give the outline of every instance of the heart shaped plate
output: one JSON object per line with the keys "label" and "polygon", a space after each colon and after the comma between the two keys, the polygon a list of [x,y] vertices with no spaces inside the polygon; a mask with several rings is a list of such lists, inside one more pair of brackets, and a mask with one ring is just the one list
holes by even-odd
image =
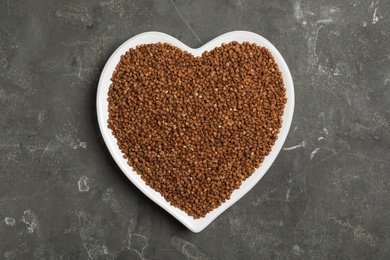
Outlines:
{"label": "heart shaped plate", "polygon": [[[279,52],[270,42],[263,37],[257,34],[245,31],[234,31],[222,35],[205,44],[201,48],[194,49],[187,46],[175,38],[166,34],[158,32],[148,32],[137,35],[131,38],[121,45],[112,55],[107,62],[103,70],[98,84],[97,97],[97,114],[100,131],[109,150],[114,159],[123,172],[143,193],[182,223],[193,232],[200,232],[222,213],[241,198],[261,179],[272,164],[280,151],[287,136],[292,120],[294,108],[294,88],[292,78],[288,66]],[[213,49],[231,41],[255,43],[260,46],[264,46],[271,52],[281,71],[283,76],[288,100],[285,106],[283,118],[283,124],[277,139],[270,154],[266,156],[261,166],[247,179],[242,183],[241,187],[232,193],[231,198],[217,208],[208,213],[204,218],[198,219],[194,219],[179,209],[170,205],[160,194],[145,184],[139,175],[128,165],[126,160],[117,145],[117,141],[110,130],[107,126],[108,114],[108,103],[107,98],[112,74],[120,60],[121,55],[125,54],[130,48],[135,48],[137,45],[162,42],[168,43],[192,54],[199,57],[204,51]]]}

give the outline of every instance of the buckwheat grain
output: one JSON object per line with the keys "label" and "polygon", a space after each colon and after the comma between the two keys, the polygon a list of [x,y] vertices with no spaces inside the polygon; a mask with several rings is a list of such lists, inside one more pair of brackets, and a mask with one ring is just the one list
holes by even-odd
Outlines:
{"label": "buckwheat grain", "polygon": [[179,208],[194,218],[201,218],[230,198],[234,190],[239,188],[243,181],[252,175],[270,152],[282,125],[282,117],[287,100],[282,75],[277,64],[269,50],[256,44],[231,42],[204,53],[199,58],[166,43],[144,44],[128,51],[122,56],[112,76],[108,96],[108,126],[117,140],[118,145],[129,165],[139,174],[146,184],[157,191],[172,205]]}

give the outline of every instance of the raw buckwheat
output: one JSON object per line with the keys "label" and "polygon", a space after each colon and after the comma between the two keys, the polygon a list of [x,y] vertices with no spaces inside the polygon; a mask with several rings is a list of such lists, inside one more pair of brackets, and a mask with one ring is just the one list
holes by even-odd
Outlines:
{"label": "raw buckwheat", "polygon": [[282,75],[272,55],[268,49],[255,44],[231,42],[203,53],[201,57],[196,57],[171,45],[164,43],[139,45],[122,56],[112,76],[108,96],[108,126],[117,140],[117,144],[128,163],[150,187],[157,191],[172,205],[179,208],[194,218],[201,218],[230,198],[234,190],[239,188],[242,182],[253,174],[267,156],[278,137],[279,130],[282,125],[282,117],[287,99]]}

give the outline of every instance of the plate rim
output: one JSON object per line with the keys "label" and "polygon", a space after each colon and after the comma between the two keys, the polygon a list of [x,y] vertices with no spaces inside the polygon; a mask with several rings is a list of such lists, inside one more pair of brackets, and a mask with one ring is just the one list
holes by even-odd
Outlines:
{"label": "plate rim", "polygon": [[[225,33],[211,40],[200,47],[195,49],[188,46],[173,36],[161,32],[153,31],[149,31],[134,36],[124,42],[115,50],[107,61],[100,75],[97,89],[96,104],[96,110],[99,128],[104,141],[111,155],[121,170],[130,181],[142,192],[150,199],[174,217],[193,232],[197,233],[201,231],[214,221],[217,217],[239,200],[255,186],[265,174],[271,166],[279,154],[288,135],[294,114],[295,100],[294,86],[290,70],[283,57],[273,44],[261,35],[247,31],[233,31]],[[233,39],[238,37],[237,41],[241,42],[244,41],[261,42],[264,44],[258,44],[269,49],[276,60],[284,80],[288,100],[284,109],[283,122],[281,130],[270,154],[266,156],[262,165],[246,180],[242,183],[241,187],[233,192],[230,199],[226,201],[217,208],[207,214],[206,217],[196,220],[189,216],[183,211],[171,205],[158,193],[145,184],[140,177],[127,163],[123,164],[124,158],[116,143],[116,139],[113,137],[112,132],[107,126],[107,121],[103,119],[105,111],[108,115],[107,105],[105,108],[103,103],[108,104],[107,100],[107,92],[103,93],[104,90],[108,90],[110,84],[105,85],[107,76],[111,82],[112,71],[111,68],[116,66],[119,61],[118,58],[126,52],[133,43],[134,47],[142,43],[151,43],[150,39],[155,42],[156,39],[162,40],[191,53],[195,56],[201,55],[204,51],[213,49],[218,46],[220,46],[224,39]],[[115,143],[112,143],[112,138],[114,138]],[[245,185],[245,189],[241,189]]]}

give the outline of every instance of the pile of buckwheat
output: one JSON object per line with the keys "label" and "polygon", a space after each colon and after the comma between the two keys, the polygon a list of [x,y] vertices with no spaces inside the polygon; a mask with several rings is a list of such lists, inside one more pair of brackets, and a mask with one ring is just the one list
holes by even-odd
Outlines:
{"label": "pile of buckwheat", "polygon": [[184,211],[195,219],[203,217],[229,199],[233,191],[239,188],[242,182],[253,174],[270,152],[282,125],[282,117],[287,100],[282,75],[272,55],[268,49],[255,44],[231,42],[203,53],[201,57],[196,57],[169,44],[163,43],[139,45],[122,56],[112,76],[108,96],[108,126],[117,140],[117,144],[130,165],[150,187],[157,191],[172,205]]}

